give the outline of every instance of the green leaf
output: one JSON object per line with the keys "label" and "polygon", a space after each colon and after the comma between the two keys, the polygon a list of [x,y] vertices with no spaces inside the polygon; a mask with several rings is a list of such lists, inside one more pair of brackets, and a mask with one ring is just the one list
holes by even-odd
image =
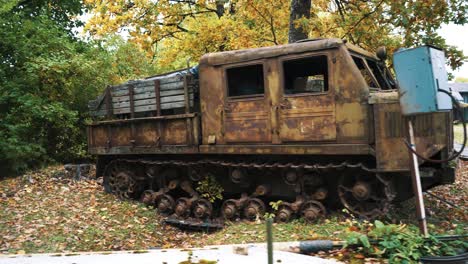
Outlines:
{"label": "green leaf", "polygon": [[379,229],[386,227],[385,226],[381,221],[377,220],[375,220],[374,224],[376,228],[380,228]]}
{"label": "green leaf", "polygon": [[362,244],[365,248],[369,248],[371,247],[368,237],[366,235],[362,234],[363,235],[359,236],[359,239]]}

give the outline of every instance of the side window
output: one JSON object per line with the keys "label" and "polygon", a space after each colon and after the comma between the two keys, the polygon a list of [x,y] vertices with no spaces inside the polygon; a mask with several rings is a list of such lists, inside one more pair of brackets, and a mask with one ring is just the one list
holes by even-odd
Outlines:
{"label": "side window", "polygon": [[328,77],[327,56],[323,55],[321,56],[317,56],[306,58],[297,59],[285,61],[283,62],[284,76],[284,93],[287,94],[310,93],[320,93],[328,91]]}
{"label": "side window", "polygon": [[378,88],[379,86],[375,83],[374,79],[361,58],[353,56],[352,57],[356,65],[360,71],[366,82],[369,86],[369,87]]}
{"label": "side window", "polygon": [[384,76],[386,68],[379,67],[379,66],[376,61],[366,59],[367,63],[375,77],[376,77],[382,89],[390,89],[394,88],[392,85],[391,80],[386,80]]}
{"label": "side window", "polygon": [[253,65],[237,67],[227,69],[228,93],[229,97],[237,96],[256,95],[264,95],[264,85],[263,66],[260,64],[257,65]]}

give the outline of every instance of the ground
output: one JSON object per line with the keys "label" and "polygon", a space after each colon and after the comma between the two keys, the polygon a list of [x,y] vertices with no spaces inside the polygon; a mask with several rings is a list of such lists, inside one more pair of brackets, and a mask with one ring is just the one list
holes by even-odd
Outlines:
{"label": "ground", "polygon": [[[207,245],[253,242],[265,242],[265,224],[260,222],[254,223],[248,222],[230,223],[221,231],[209,234],[203,233],[183,232],[177,229],[163,224],[153,209],[134,201],[122,201],[104,192],[100,180],[88,179],[77,181],[65,176],[63,166],[51,166],[44,169],[27,173],[20,177],[0,180],[0,253],[25,253],[122,250],[139,250],[153,248],[195,247]],[[425,196],[429,220],[429,228],[432,234],[442,234],[467,233],[468,215],[465,214],[468,208],[468,161],[459,161],[457,180],[455,184],[436,187],[432,193],[454,203],[456,208],[429,196]],[[320,239],[342,239],[351,231],[358,231],[362,222],[340,212],[335,212],[315,224],[307,224],[300,220],[285,224],[274,224],[274,241],[286,241]],[[394,222],[415,225],[414,207],[412,199],[394,209],[383,221],[388,223]],[[337,251],[328,257],[342,258],[346,251]]]}

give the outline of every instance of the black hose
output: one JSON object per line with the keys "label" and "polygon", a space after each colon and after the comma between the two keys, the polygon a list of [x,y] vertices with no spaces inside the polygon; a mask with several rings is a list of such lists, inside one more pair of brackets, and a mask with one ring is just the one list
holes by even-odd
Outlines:
{"label": "black hose", "polygon": [[414,150],[413,150],[412,146],[406,139],[404,140],[405,144],[409,150],[419,158],[425,161],[435,163],[445,163],[455,159],[456,158],[462,153],[465,148],[467,141],[467,130],[464,116],[460,106],[457,101],[453,96],[452,94],[447,91],[440,89],[437,91],[447,94],[451,99],[456,109],[459,113],[463,126],[463,130],[464,138],[462,146],[459,152],[455,151],[454,150],[454,154],[450,157],[446,159],[440,160],[438,160],[427,158],[418,153]]}
{"label": "black hose", "polygon": [[466,264],[468,261],[468,253],[464,253],[459,255],[453,256],[433,256],[421,257],[420,260],[423,264],[433,264],[438,263],[457,264]]}

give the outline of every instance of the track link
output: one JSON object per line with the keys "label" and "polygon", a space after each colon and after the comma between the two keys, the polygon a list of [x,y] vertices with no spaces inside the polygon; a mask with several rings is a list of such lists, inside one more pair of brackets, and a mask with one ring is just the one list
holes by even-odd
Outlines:
{"label": "track link", "polygon": [[[116,194],[120,198],[138,198],[144,203],[155,207],[160,214],[167,216],[166,223],[197,230],[207,229],[216,230],[224,220],[246,219],[251,221],[260,219],[269,211],[270,216],[274,215],[277,222],[287,222],[292,219],[301,217],[311,222],[326,215],[327,199],[330,189],[324,182],[323,174],[353,170],[358,177],[341,174],[337,190],[338,196],[343,206],[354,214],[368,218],[386,213],[394,195],[389,181],[364,164],[347,162],[323,164],[297,163],[268,163],[242,162],[208,159],[194,161],[172,160],[152,160],[116,159],[107,164],[104,174],[104,184],[106,191]],[[227,175],[217,176],[223,181],[224,189],[239,188],[222,201],[211,201],[198,192],[195,185],[204,179],[207,170],[213,171],[217,169],[223,170]],[[255,172],[261,174],[266,172],[275,173],[281,172],[283,181],[280,185],[275,177],[256,177]],[[283,195],[281,191],[288,189],[289,193],[288,198],[279,202],[272,198]]]}

